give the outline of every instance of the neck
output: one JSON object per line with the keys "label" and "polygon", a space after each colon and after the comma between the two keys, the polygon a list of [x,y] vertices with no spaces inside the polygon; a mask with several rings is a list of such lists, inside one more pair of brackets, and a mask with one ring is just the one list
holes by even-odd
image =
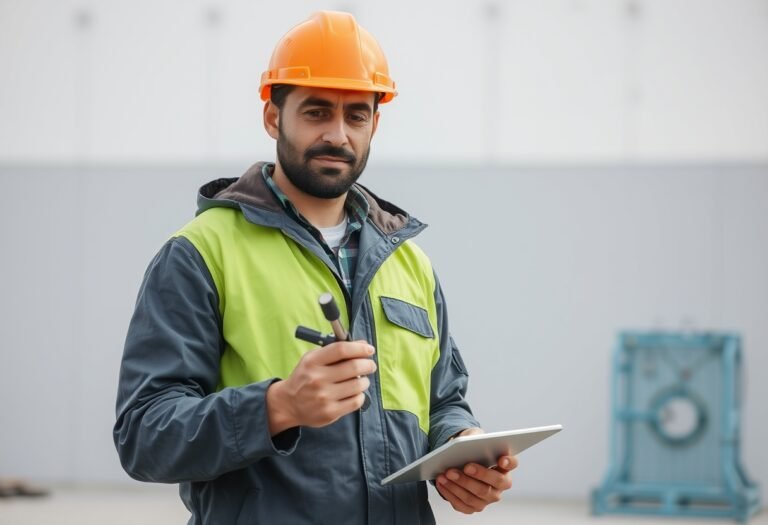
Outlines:
{"label": "neck", "polygon": [[328,199],[315,197],[304,192],[295,186],[287,177],[278,163],[276,162],[272,178],[279,188],[289,199],[300,213],[316,228],[326,228],[338,225],[344,218],[344,205],[346,198],[346,193],[338,197]]}

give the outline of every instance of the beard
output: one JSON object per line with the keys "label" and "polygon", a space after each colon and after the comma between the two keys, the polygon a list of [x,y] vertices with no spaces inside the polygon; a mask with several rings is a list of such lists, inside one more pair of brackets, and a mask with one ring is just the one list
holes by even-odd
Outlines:
{"label": "beard", "polygon": [[[283,132],[282,126],[279,126],[279,136],[277,140],[277,157],[281,167],[286,176],[293,185],[303,192],[317,198],[330,199],[337,198],[345,194],[359,178],[366,166],[370,150],[368,146],[364,153],[359,159],[351,152],[341,147],[337,147],[327,144],[319,144],[311,147],[301,153]],[[317,156],[330,156],[342,159],[349,165],[349,169],[345,170],[333,167],[324,167],[314,170],[310,165],[310,161]]]}

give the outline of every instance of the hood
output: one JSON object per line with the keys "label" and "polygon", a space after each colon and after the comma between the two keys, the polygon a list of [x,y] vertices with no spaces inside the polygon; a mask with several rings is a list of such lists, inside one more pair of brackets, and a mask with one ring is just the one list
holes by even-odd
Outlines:
{"label": "hood", "polygon": [[[202,186],[199,191],[197,215],[213,207],[227,207],[241,209],[250,220],[255,214],[246,211],[256,212],[257,216],[266,213],[270,215],[277,214],[281,216],[285,214],[281,204],[265,182],[262,173],[265,166],[269,169],[273,169],[273,163],[259,162],[250,167],[240,178],[223,178],[214,180]],[[408,226],[424,228],[425,225],[398,207],[380,198],[363,186],[356,183],[355,188],[359,190],[369,203],[368,220],[387,236]],[[274,221],[270,220],[266,224],[275,225]]]}

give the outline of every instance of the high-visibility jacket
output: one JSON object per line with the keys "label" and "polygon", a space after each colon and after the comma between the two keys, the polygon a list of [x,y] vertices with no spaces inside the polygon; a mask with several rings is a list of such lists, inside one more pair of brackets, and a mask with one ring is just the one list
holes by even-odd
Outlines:
{"label": "high-visibility jacket", "polygon": [[[192,515],[189,523],[342,524],[411,524],[434,523],[424,482],[381,486],[382,479],[441,444],[463,429],[477,425],[464,398],[467,384],[467,370],[449,333],[444,298],[428,258],[411,240],[425,225],[358,185],[371,207],[362,229],[352,296],[347,291],[334,264],[317,240],[282,208],[261,177],[265,164],[257,164],[239,179],[219,179],[202,187],[198,199],[198,214],[163,246],[146,271],[128,332],[120,374],[114,440],[124,468],[134,479],[180,483],[182,499]],[[376,347],[377,372],[370,376],[371,408],[352,413],[323,428],[293,428],[275,436],[269,436],[265,397],[269,385],[288,376],[311,345],[293,337],[297,325],[329,329],[316,300],[327,290],[334,295],[353,339],[365,339]]]}

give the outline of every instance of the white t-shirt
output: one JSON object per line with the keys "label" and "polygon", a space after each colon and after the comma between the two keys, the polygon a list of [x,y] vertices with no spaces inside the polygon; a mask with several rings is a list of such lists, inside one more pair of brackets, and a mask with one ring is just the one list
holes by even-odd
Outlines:
{"label": "white t-shirt", "polygon": [[337,225],[327,228],[318,228],[328,246],[335,252],[339,246],[346,232],[348,220],[348,218],[345,213],[344,219]]}

